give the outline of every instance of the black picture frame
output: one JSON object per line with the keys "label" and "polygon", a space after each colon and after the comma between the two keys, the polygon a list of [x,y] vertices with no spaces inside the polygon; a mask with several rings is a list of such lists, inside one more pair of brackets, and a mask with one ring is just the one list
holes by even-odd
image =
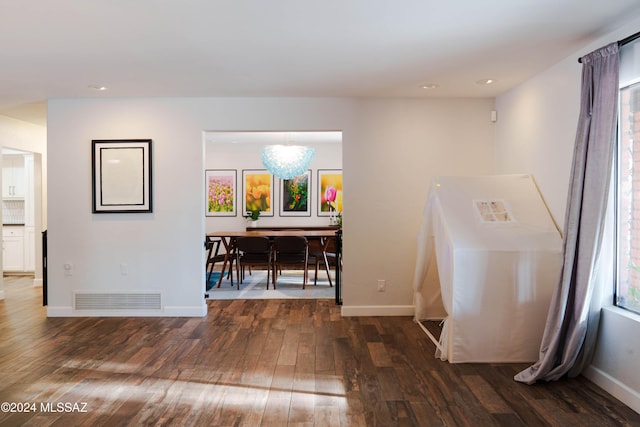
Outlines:
{"label": "black picture frame", "polygon": [[303,174],[297,177],[290,179],[280,179],[280,186],[279,216],[284,217],[311,217],[312,191],[312,172],[310,168]]}
{"label": "black picture frame", "polygon": [[153,212],[152,197],[152,139],[129,139],[127,140],[92,140],[92,213],[148,213]]}

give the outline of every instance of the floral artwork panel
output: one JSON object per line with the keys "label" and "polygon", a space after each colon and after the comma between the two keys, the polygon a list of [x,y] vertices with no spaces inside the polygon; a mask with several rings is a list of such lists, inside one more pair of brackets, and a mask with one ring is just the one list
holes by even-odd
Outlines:
{"label": "floral artwork panel", "polygon": [[311,211],[310,207],[311,203],[310,195],[311,187],[311,171],[309,170],[303,174],[291,179],[284,179],[280,180],[280,216],[311,216]]}
{"label": "floral artwork panel", "polygon": [[272,174],[265,170],[243,170],[243,214],[249,211],[255,210],[259,210],[261,216],[273,216],[273,193],[274,195],[273,185],[274,179]]}
{"label": "floral artwork panel", "polygon": [[333,216],[342,211],[343,190],[342,185],[342,170],[318,170],[318,216]]}
{"label": "floral artwork panel", "polygon": [[237,216],[236,202],[237,198],[237,192],[236,188],[237,178],[237,170],[205,170],[205,177],[206,205],[206,216]]}

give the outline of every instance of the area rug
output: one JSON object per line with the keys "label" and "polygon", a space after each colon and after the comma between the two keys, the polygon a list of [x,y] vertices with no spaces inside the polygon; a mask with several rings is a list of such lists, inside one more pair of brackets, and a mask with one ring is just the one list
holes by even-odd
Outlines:
{"label": "area rug", "polygon": [[207,286],[206,298],[214,300],[229,299],[335,299],[335,287],[330,287],[325,272],[319,272],[317,285],[313,285],[313,271],[309,271],[309,281],[306,285],[306,289],[302,289],[303,271],[283,271],[283,274],[278,276],[277,283],[277,289],[273,289],[270,277],[269,290],[266,289],[266,271],[258,270],[246,275],[238,291],[235,275],[233,288],[229,279],[225,276],[222,281],[220,288],[217,288],[218,275],[212,282],[211,287]]}
{"label": "area rug", "polygon": [[[215,286],[216,286],[220,276],[220,272],[216,271],[215,271],[211,273],[210,280],[207,281],[206,290],[208,291]],[[209,273],[207,271],[207,276],[205,277],[209,277]]]}

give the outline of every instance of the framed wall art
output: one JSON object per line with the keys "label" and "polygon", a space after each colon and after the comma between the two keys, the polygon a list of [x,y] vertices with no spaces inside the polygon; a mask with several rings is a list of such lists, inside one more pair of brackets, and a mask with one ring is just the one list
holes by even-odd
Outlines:
{"label": "framed wall art", "polygon": [[280,179],[280,191],[279,216],[311,216],[311,169],[303,174],[291,179]]}
{"label": "framed wall art", "polygon": [[274,216],[274,209],[273,205],[274,193],[273,183],[274,179],[272,174],[265,170],[243,170],[243,201],[242,206],[243,217],[248,211],[257,210],[261,211],[260,216]]}
{"label": "framed wall art", "polygon": [[237,216],[237,210],[236,206],[237,194],[236,186],[237,182],[237,170],[205,170],[205,185],[206,209],[205,216]]}
{"label": "framed wall art", "polygon": [[320,169],[318,172],[318,200],[317,204],[318,208],[318,216],[333,216],[342,211],[342,200],[343,196],[342,191],[342,170],[336,169]]}
{"label": "framed wall art", "polygon": [[129,140],[92,140],[92,173],[93,213],[147,213],[152,212],[152,141],[148,139],[133,139]]}

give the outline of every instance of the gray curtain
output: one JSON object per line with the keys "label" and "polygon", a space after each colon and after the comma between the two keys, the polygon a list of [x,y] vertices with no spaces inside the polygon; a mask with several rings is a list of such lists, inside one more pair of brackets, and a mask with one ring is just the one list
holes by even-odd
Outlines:
{"label": "gray curtain", "polygon": [[551,302],[537,362],[515,376],[516,381],[532,384],[539,380],[549,381],[558,379],[564,375],[575,376],[589,363],[594,349],[600,313],[600,298],[593,298],[597,280],[611,174],[616,131],[618,98],[619,62],[618,43],[613,43],[583,57],[581,105],[575,143],[566,212],[563,242],[563,264],[558,285]]}

